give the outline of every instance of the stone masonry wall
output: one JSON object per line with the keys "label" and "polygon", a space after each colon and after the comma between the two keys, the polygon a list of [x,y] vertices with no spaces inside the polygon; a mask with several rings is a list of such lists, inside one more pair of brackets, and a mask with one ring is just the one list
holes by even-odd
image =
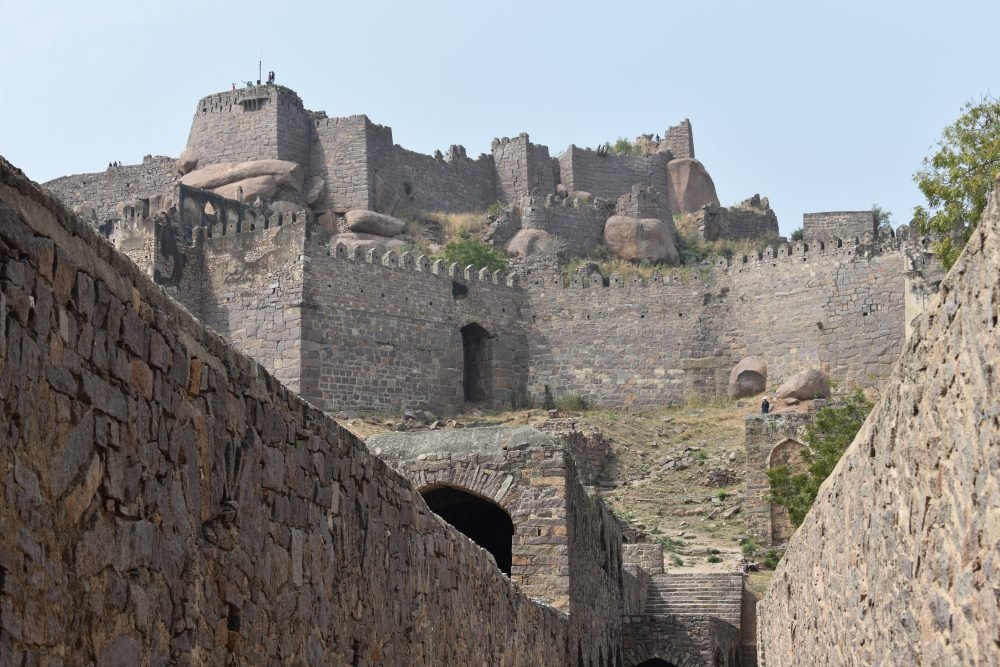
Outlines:
{"label": "stone masonry wall", "polygon": [[749,531],[762,546],[772,546],[772,512],[777,511],[788,513],[782,508],[773,506],[768,497],[770,489],[767,472],[771,465],[771,454],[775,447],[788,439],[804,444],[805,428],[812,418],[811,414],[790,412],[765,415],[756,414],[745,417],[745,441],[746,471],[745,480],[746,498],[743,509]]}
{"label": "stone masonry wall", "polygon": [[692,126],[688,119],[684,119],[678,125],[669,127],[666,132],[662,144],[670,151],[674,158],[695,158]]}
{"label": "stone masonry wall", "polygon": [[483,211],[498,198],[496,187],[496,169],[492,155],[483,155],[475,160],[468,159],[463,147],[453,146],[447,159],[414,152],[393,144],[391,127],[374,126],[369,129],[369,157],[373,172],[373,200],[376,210],[391,212],[401,209],[456,212]]}
{"label": "stone masonry wall", "polygon": [[325,198],[316,204],[319,209],[329,208],[344,212],[351,209],[369,209],[372,205],[372,182],[369,165],[368,139],[371,122],[366,116],[353,116],[345,118],[330,118],[314,115],[314,127],[317,140],[312,152],[310,174],[321,177],[326,184]]}
{"label": "stone masonry wall", "polygon": [[5,162],[0,162],[0,486],[5,500],[0,509],[0,652],[5,663],[182,664],[412,664],[567,665],[568,618],[556,610],[533,603],[500,573],[486,554],[435,518],[406,481],[369,453],[352,435],[278,383],[252,360],[235,352],[151,284],[141,271]]}
{"label": "stone masonry wall", "polygon": [[758,606],[759,664],[768,667],[790,664],[835,664],[982,665],[996,663],[1000,606],[996,583],[1000,578],[1000,415],[996,398],[1000,393],[1000,328],[1000,188],[995,187],[984,217],[915,330],[887,382],[883,397],[821,490],[812,509],[792,539],[763,601]]}
{"label": "stone masonry wall", "polygon": [[290,89],[281,86],[265,85],[226,91],[208,96],[198,101],[187,144],[187,151],[197,158],[199,167],[218,163],[273,159],[289,160],[308,166],[312,139],[309,117],[298,95]]}
{"label": "stone masonry wall", "polygon": [[776,387],[789,376],[805,368],[820,367],[846,386],[877,386],[887,375],[903,344],[903,294],[900,252],[890,249],[864,257],[830,242],[825,249],[784,246],[759,258],[738,259],[730,266],[722,259],[716,268],[676,269],[651,282],[614,277],[606,288],[599,276],[533,276],[524,281],[530,306],[529,349],[529,390],[540,397],[546,384],[556,393],[578,394],[597,404],[625,407],[652,406],[681,401],[691,394],[716,395],[725,391],[729,370],[745,355],[763,355],[769,363],[769,383]]}
{"label": "stone masonry wall", "polygon": [[404,407],[453,412],[463,404],[463,342],[460,328],[476,322],[489,332],[490,405],[501,405],[509,400],[511,390],[526,383],[527,349],[524,334],[524,292],[505,284],[503,276],[449,273],[449,267],[418,262],[410,256],[354,257],[312,243],[307,249],[303,322],[303,369],[301,391],[304,398],[332,413],[345,409],[398,409]]}
{"label": "stone masonry wall", "polygon": [[585,191],[596,197],[600,197],[614,201],[622,194],[630,192],[633,185],[652,186],[661,193],[668,192],[666,167],[667,157],[663,153],[647,156],[631,156],[611,154],[599,155],[595,150],[583,149],[572,145],[559,157],[561,180],[568,191]]}
{"label": "stone masonry wall", "polygon": [[808,243],[829,238],[837,238],[849,240],[854,237],[863,238],[866,233],[875,234],[876,229],[873,211],[851,211],[808,213],[803,214],[803,240]]}
{"label": "stone masonry wall", "polygon": [[694,221],[700,229],[702,238],[708,241],[724,239],[733,240],[766,238],[777,239],[779,235],[779,226],[775,213],[769,207],[765,210],[753,208],[735,207],[723,207],[707,205],[693,215]]}
{"label": "stone masonry wall", "polygon": [[569,199],[547,202],[545,197],[522,198],[521,205],[521,228],[526,229],[537,229],[547,232],[561,242],[560,251],[572,256],[579,256],[603,242],[604,227],[610,211],[604,207]]}
{"label": "stone masonry wall", "polygon": [[53,192],[67,207],[88,206],[95,210],[99,222],[117,218],[115,208],[118,203],[149,198],[170,188],[177,178],[174,158],[159,156],[146,156],[141,164],[109,168],[102,172],[80,174],[58,178],[44,184],[45,188]]}

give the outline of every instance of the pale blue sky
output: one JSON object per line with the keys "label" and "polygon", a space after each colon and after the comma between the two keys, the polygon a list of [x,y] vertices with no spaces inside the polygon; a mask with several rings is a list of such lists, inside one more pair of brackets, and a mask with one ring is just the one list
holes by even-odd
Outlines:
{"label": "pale blue sky", "polygon": [[179,155],[199,98],[256,76],[258,58],[263,51],[264,67],[300,94],[307,108],[335,115],[366,114],[375,122],[392,126],[396,143],[425,153],[460,142],[472,156],[489,150],[491,138],[526,132],[557,155],[571,143],[586,146],[643,133],[658,133],[687,116],[694,126],[696,153],[712,175],[723,203],[734,203],[756,192],[769,197],[785,234],[801,224],[802,212],[867,208],[876,201],[893,212],[896,224],[906,222],[921,197],[910,176],[966,101],[998,90],[1000,2],[724,2],[720,1],[660,2],[443,2],[211,2],[120,0],[0,0],[0,41],[5,79],[0,104],[0,152],[36,181],[104,168],[111,159],[134,164],[146,154]]}

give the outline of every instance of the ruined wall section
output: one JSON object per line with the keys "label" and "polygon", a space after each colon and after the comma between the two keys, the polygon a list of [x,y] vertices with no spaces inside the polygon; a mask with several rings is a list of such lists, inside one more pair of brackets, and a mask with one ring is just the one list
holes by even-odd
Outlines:
{"label": "ruined wall section", "polygon": [[685,119],[677,125],[668,128],[661,143],[661,147],[665,147],[672,154],[673,158],[695,158],[692,126],[689,119]]}
{"label": "ruined wall section", "polygon": [[323,115],[315,114],[313,119],[317,142],[313,147],[310,173],[323,179],[327,185],[324,199],[316,203],[316,209],[332,209],[339,212],[355,209],[370,209],[372,205],[372,182],[369,158],[369,133],[374,126],[366,116],[361,115],[342,118],[327,118]]}
{"label": "ruined wall section", "polygon": [[707,241],[755,239],[766,238],[776,240],[780,235],[778,221],[775,213],[768,205],[766,208],[743,206],[726,207],[707,205],[692,215],[703,239]]}
{"label": "ruined wall section", "polygon": [[624,193],[630,192],[633,185],[651,186],[662,193],[668,192],[666,164],[668,157],[664,154],[657,154],[646,156],[636,156],[611,154],[600,154],[594,150],[580,148],[572,145],[559,157],[561,180],[568,191],[585,191],[596,197],[615,200]]}
{"label": "ruined wall section", "polygon": [[770,489],[767,472],[771,466],[771,454],[775,447],[787,440],[792,440],[805,444],[805,429],[813,416],[807,413],[775,413],[767,415],[750,415],[745,418],[745,438],[744,443],[746,460],[745,488],[746,496],[743,509],[749,531],[762,546],[772,546],[772,514],[774,509],[769,498]]}
{"label": "ruined wall section", "polygon": [[820,491],[813,507],[791,541],[763,601],[758,605],[759,664],[763,667],[791,664],[991,664],[996,661],[1000,602],[995,592],[1000,570],[1000,424],[995,397],[1000,394],[1000,375],[995,371],[1000,354],[1000,204],[996,187],[982,220],[915,331],[888,381],[883,397]]}
{"label": "ruined wall section", "polygon": [[490,334],[488,362],[492,395],[487,403],[498,406],[509,400],[511,390],[525,383],[527,345],[524,334],[524,292],[507,285],[504,277],[494,274],[468,272],[393,253],[350,256],[343,245],[333,249],[311,244],[308,251],[304,299],[307,306],[303,322],[303,364],[301,393],[306,399],[332,413],[345,409],[395,410],[406,407],[451,412],[463,404],[463,345],[461,328],[476,322]]}
{"label": "ruined wall section", "polygon": [[807,213],[803,213],[803,241],[810,243],[831,238],[838,238],[848,240],[856,237],[862,240],[866,233],[875,236],[876,230],[874,212],[870,211],[846,211]]}
{"label": "ruined wall section", "polygon": [[45,183],[44,187],[52,192],[68,207],[84,206],[93,208],[99,222],[116,219],[116,206],[122,202],[132,202],[138,199],[147,199],[170,189],[177,179],[175,158],[160,156],[146,156],[141,164],[110,167],[106,171],[61,177]]}
{"label": "ruined wall section", "polygon": [[442,665],[446,664],[567,665],[568,620],[562,613],[533,603],[494,568],[488,556],[434,517],[410,486],[351,435],[202,326],[63,207],[0,162],[0,415],[0,454],[5,502],[0,505],[0,570],[2,574],[0,652],[12,664],[53,662],[68,656],[94,664],[200,663],[281,664],[297,656],[308,663]]}
{"label": "ruined wall section", "polygon": [[432,156],[411,151],[393,143],[391,127],[374,125],[369,127],[368,152],[372,170],[372,199],[375,209],[390,213],[407,209],[456,212],[483,211],[497,199],[495,164],[492,155],[482,155],[474,160],[469,159],[463,147],[452,145],[447,156]]}
{"label": "ruined wall section", "polygon": [[491,145],[496,172],[496,196],[510,203],[518,202],[524,196],[544,196],[555,192],[555,175],[547,147],[531,144],[528,133],[522,133],[514,138],[494,139]]}
{"label": "ruined wall section", "polygon": [[574,199],[555,200],[555,197],[523,197],[520,203],[521,225],[522,229],[536,229],[544,231],[555,237],[559,243],[558,250],[571,256],[581,256],[603,242],[604,227],[610,212],[608,208]]}
{"label": "ruined wall section", "polygon": [[309,115],[297,93],[283,86],[263,85],[227,91],[204,97],[197,105],[185,152],[197,158],[199,168],[212,164],[270,159],[290,160],[308,166],[312,139]]}

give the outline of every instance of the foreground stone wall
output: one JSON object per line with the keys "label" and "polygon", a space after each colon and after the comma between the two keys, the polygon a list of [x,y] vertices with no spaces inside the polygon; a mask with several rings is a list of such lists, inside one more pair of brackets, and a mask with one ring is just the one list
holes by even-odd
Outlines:
{"label": "foreground stone wall", "polygon": [[983,665],[996,663],[1000,618],[996,583],[1000,578],[1000,415],[996,398],[1000,393],[1000,376],[995,368],[1000,357],[1000,190],[995,189],[983,219],[915,331],[887,383],[884,396],[820,492],[815,505],[793,538],[758,611],[760,665],[772,666],[792,664],[870,664]]}
{"label": "foreground stone wall", "polygon": [[6,163],[0,160],[0,482],[4,499],[0,512],[0,654],[8,664],[264,664],[567,665],[568,618],[556,610],[533,603],[497,571],[490,557],[434,517],[409,485],[334,422],[296,397],[254,362],[232,350],[151,283],[139,269]]}

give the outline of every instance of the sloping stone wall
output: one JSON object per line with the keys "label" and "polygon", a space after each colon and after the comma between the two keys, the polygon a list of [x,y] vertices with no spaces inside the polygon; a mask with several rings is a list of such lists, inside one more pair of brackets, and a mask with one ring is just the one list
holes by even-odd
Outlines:
{"label": "sloping stone wall", "polygon": [[282,386],[257,363],[231,349],[151,283],[138,268],[5,162],[0,160],[0,484],[0,655],[4,664],[146,664],[567,665],[568,620],[559,611],[532,602],[496,570],[490,557],[433,516],[409,484],[368,452],[356,438]]}
{"label": "sloping stone wall", "polygon": [[1000,382],[1000,328],[1000,191],[995,188],[987,212],[915,331],[886,384],[885,394],[820,492],[814,507],[792,539],[758,612],[760,664],[769,667],[791,664],[843,665],[848,664],[995,665],[998,653],[1000,554]]}

